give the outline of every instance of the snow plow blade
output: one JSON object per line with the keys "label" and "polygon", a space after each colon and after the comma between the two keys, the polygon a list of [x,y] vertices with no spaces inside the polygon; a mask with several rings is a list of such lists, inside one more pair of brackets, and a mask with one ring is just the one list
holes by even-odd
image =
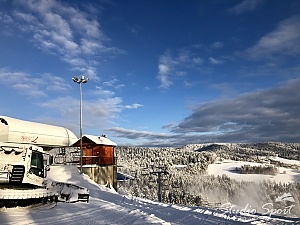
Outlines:
{"label": "snow plow blade", "polygon": [[54,191],[58,193],[58,201],[72,203],[80,201],[88,202],[89,200],[89,193],[88,189],[74,184],[53,181],[49,184],[51,185],[47,185],[47,189],[52,191],[53,193]]}

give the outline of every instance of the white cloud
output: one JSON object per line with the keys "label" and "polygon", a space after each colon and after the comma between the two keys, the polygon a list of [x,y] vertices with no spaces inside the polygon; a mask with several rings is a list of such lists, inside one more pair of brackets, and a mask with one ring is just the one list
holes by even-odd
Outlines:
{"label": "white cloud", "polygon": [[166,74],[159,74],[158,78],[160,82],[161,83],[159,87],[163,88],[167,88],[174,82],[171,82]]}
{"label": "white cloud", "polygon": [[[46,85],[46,90],[49,91],[54,92],[58,92],[63,93],[61,92],[66,92],[71,89],[71,85],[66,82],[65,79],[61,78],[62,77],[55,76],[51,74],[45,74],[40,77],[42,78],[35,78],[35,80],[40,80],[40,84],[45,85]],[[36,83],[38,83],[37,81]]]}
{"label": "white cloud", "polygon": [[190,61],[190,52],[186,50],[181,50],[183,51],[180,51],[177,58],[176,57],[176,61],[178,61],[180,63],[186,63]]}
{"label": "white cloud", "polygon": [[135,103],[131,105],[125,105],[124,108],[129,109],[135,109],[139,107],[140,107],[144,106],[141,104]]}
{"label": "white cloud", "polygon": [[[96,71],[97,60],[94,60],[101,54],[115,55],[123,53],[122,50],[112,47],[108,47],[105,42],[109,40],[103,33],[95,15],[91,15],[63,2],[53,0],[45,1],[46,0],[36,1],[29,0],[27,1],[22,1],[17,4],[11,15],[14,20],[13,26],[17,25],[22,31],[30,33],[35,41],[35,45],[40,49],[46,52],[53,53],[58,56],[65,62],[72,66],[72,69],[87,73],[86,75],[96,80],[99,80]],[[1,13],[0,18],[5,18]]]}
{"label": "white cloud", "polygon": [[13,23],[13,20],[11,16],[6,14],[2,12],[0,12],[0,21],[2,21],[4,23],[9,24]]}
{"label": "white cloud", "polygon": [[93,79],[95,81],[99,81],[100,79],[97,75],[96,71],[97,69],[95,67],[89,66],[85,68],[82,69],[84,69],[83,73],[90,79]]}
{"label": "white cloud", "polygon": [[184,83],[185,87],[191,87],[195,85],[197,83],[193,82],[189,82],[185,80]]}
{"label": "white cloud", "polygon": [[[122,108],[121,106],[122,100],[120,97],[112,97],[110,98],[99,98],[98,100],[94,101],[89,100],[91,101],[85,103],[86,106],[85,106],[87,113],[91,119],[97,119],[97,118],[102,121],[106,121],[104,120],[110,121],[110,119],[116,118],[117,113],[121,112]],[[93,124],[91,120],[91,125]]]}
{"label": "white cloud", "polygon": [[179,50],[178,54],[174,56],[171,55],[170,51],[165,52],[165,54],[161,55],[159,59],[158,70],[158,74],[157,78],[160,82],[160,86],[158,87],[165,88],[169,88],[173,83],[173,81],[174,77],[178,78],[187,75],[187,71],[186,70],[191,68],[195,69],[199,67],[199,66],[203,64],[203,59],[198,56],[195,56],[195,54],[188,50],[184,49],[183,50]]}
{"label": "white cloud", "polygon": [[158,73],[158,78],[161,84],[160,83],[160,87],[164,88],[168,88],[172,83],[169,79],[169,77],[174,68],[174,66],[178,63],[174,60],[173,60],[169,54],[170,53],[165,53],[164,55],[160,56],[158,68],[159,72]]}
{"label": "white cloud", "polygon": [[96,90],[93,90],[92,93],[98,96],[105,97],[103,98],[111,97],[115,95],[115,92],[111,91],[112,90],[103,89],[102,87],[98,86],[96,86]]}
{"label": "white cloud", "polygon": [[117,85],[115,84],[119,81],[115,78],[114,78],[112,79],[111,79],[108,81],[103,82],[103,86],[104,85],[112,87]]}
{"label": "white cloud", "polygon": [[211,64],[215,64],[216,65],[221,64],[224,62],[222,60],[218,60],[212,57],[209,57],[209,60]]}
{"label": "white cloud", "polygon": [[[83,99],[83,112],[84,126],[93,128],[96,127],[101,127],[101,129],[112,122],[112,119],[116,118],[117,114],[122,110],[121,104],[123,100],[119,97],[101,98],[95,100],[89,99],[84,96]],[[66,97],[61,97],[49,100],[50,101],[44,101],[38,105],[50,111],[52,110],[58,112],[65,118],[73,118],[70,120],[74,121],[74,118],[78,117],[79,104],[79,100],[75,98],[68,96],[64,96]]]}
{"label": "white cloud", "polygon": [[88,40],[84,38],[82,38],[81,41],[81,49],[84,54],[93,54],[95,50],[100,48],[101,46],[95,41]]}
{"label": "white cloud", "polygon": [[1,68],[0,71],[0,78],[2,82],[2,83],[7,84],[16,83],[20,82],[21,83],[25,83],[29,82],[30,78],[31,77],[27,74],[23,72],[17,71],[19,72],[12,71],[6,70],[8,69]]}
{"label": "white cloud", "polygon": [[47,28],[51,30],[55,31],[56,34],[59,34],[59,36],[64,36],[66,39],[71,40],[72,40],[73,36],[71,28],[67,20],[63,18],[64,17],[51,11],[46,13],[45,13],[43,17],[43,25]]}
{"label": "white cloud", "polygon": [[83,59],[79,57],[77,58],[69,56],[66,55],[66,58],[64,59],[68,60],[69,63],[75,67],[86,67],[87,65],[86,66],[86,61]]}
{"label": "white cloud", "polygon": [[187,74],[187,72],[185,71],[177,71],[175,72],[176,76],[181,77],[188,75]]}
{"label": "white cloud", "polygon": [[209,131],[215,135],[210,135],[213,141],[232,142],[244,140],[245,141],[266,141],[279,140],[291,142],[297,141],[299,136],[299,129],[300,122],[298,118],[298,114],[300,107],[297,103],[300,96],[300,78],[292,79],[280,86],[255,92],[250,92],[231,99],[221,99],[204,103],[195,107],[191,114],[182,120],[180,124],[171,131],[186,134],[190,134],[197,133],[199,138]]}
{"label": "white cloud", "polygon": [[168,133],[158,133],[145,131],[141,131],[119,127],[113,127],[108,130],[114,133],[114,137],[125,137],[132,140],[138,140],[142,141],[141,145],[148,146],[152,146],[156,145],[161,146],[180,146],[191,143],[214,142],[257,142],[276,141],[297,142],[299,138],[299,130],[300,122],[298,118],[299,112],[299,107],[298,100],[300,96],[300,79],[292,79],[280,86],[255,92],[249,92],[231,99],[221,99],[207,102],[196,106],[191,113],[178,124],[167,124],[161,128],[171,131]]}
{"label": "white cloud", "polygon": [[198,65],[202,65],[203,63],[203,59],[199,57],[196,57],[192,59],[193,64]]}
{"label": "white cloud", "polygon": [[223,47],[225,45],[221,42],[217,41],[218,42],[214,42],[212,45],[211,43],[211,46],[213,49],[218,49]]}
{"label": "white cloud", "polygon": [[228,8],[228,12],[229,12],[233,14],[237,14],[236,15],[251,11],[254,11],[259,5],[263,3],[263,0],[245,0],[240,3],[229,9]]}
{"label": "white cloud", "polygon": [[24,95],[27,95],[31,97],[37,98],[42,97],[46,97],[46,93],[41,90],[39,90],[37,86],[33,84],[19,83],[17,84],[13,84],[12,87],[16,90]]}
{"label": "white cloud", "polygon": [[0,71],[0,79],[2,80],[2,84],[9,85],[14,89],[18,91],[20,94],[37,98],[46,97],[51,93],[59,91],[60,93],[65,92],[71,89],[71,87],[63,78],[49,74],[43,74],[38,79],[29,74],[24,72],[16,71],[11,71],[2,68]]}
{"label": "white cloud", "polygon": [[103,82],[102,84],[106,86],[116,88],[114,89],[119,89],[123,87],[125,87],[125,85],[123,84],[118,84],[119,80],[115,78],[111,79],[108,81]]}
{"label": "white cloud", "polygon": [[36,24],[38,22],[36,18],[31,14],[20,12],[15,10],[13,13],[13,17],[14,16],[19,19],[26,21],[24,22],[32,23]]}
{"label": "white cloud", "polygon": [[169,134],[165,133],[158,133],[146,131],[140,131],[131,129],[127,129],[120,127],[113,127],[107,130],[114,132],[116,136],[122,137],[126,136],[126,138],[133,139],[145,138],[152,139],[159,139],[172,138],[173,136]]}
{"label": "white cloud", "polygon": [[159,73],[162,74],[167,74],[170,70],[169,66],[165,64],[159,64]]}
{"label": "white cloud", "polygon": [[87,16],[83,13],[77,13],[77,11],[75,11],[72,14],[71,20],[70,20],[75,29],[76,29],[83,35],[88,39],[98,39],[105,40],[107,39],[100,29],[100,24],[95,20],[91,20],[87,19]]}
{"label": "white cloud", "polygon": [[300,26],[300,16],[295,16],[281,21],[274,31],[271,32],[262,37],[254,46],[246,50],[246,54],[253,59],[259,59],[263,57],[270,57],[278,55],[278,56],[282,55],[286,55],[295,56],[300,54],[300,34],[299,30]]}

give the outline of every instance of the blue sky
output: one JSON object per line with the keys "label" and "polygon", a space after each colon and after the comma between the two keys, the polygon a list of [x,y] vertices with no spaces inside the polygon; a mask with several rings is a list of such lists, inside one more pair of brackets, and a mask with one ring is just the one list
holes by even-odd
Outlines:
{"label": "blue sky", "polygon": [[92,1],[26,0],[20,1],[0,0],[0,91],[1,97],[0,114],[21,119],[64,126],[79,134],[79,85],[72,81],[72,77],[83,75],[89,78],[88,83],[82,85],[83,91],[83,133],[95,135],[105,134],[119,145],[170,146],[179,146],[191,143],[216,142],[253,142],[276,141],[299,142],[300,128],[300,2],[296,0],[234,0],[191,1],[152,0]]}

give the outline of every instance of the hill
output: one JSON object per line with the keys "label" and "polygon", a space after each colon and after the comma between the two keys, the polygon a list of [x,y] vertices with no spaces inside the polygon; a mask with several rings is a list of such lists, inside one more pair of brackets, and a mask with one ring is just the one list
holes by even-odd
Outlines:
{"label": "hill", "polygon": [[[135,177],[135,181],[119,183],[119,190],[128,195],[146,198],[153,200],[161,199],[165,203],[183,204],[189,206],[206,206],[218,208],[221,205],[228,203],[234,204],[242,208],[246,205],[250,205],[260,212],[265,211],[260,207],[267,203],[274,203],[276,198],[286,193],[292,194],[297,203],[293,210],[294,214],[300,215],[300,194],[299,192],[300,186],[299,182],[300,178],[300,164],[298,160],[300,145],[293,143],[270,142],[268,143],[236,144],[225,143],[195,144],[186,145],[180,148],[151,148],[141,147],[119,146],[116,150],[118,158],[119,171]],[[242,167],[247,165],[258,166],[244,171],[260,171],[259,174],[243,174],[240,172]],[[261,174],[269,170],[274,167],[274,174]],[[158,182],[158,172],[165,172],[161,175],[160,182]],[[287,202],[276,207],[289,207]],[[159,186],[161,191],[158,195]]]}

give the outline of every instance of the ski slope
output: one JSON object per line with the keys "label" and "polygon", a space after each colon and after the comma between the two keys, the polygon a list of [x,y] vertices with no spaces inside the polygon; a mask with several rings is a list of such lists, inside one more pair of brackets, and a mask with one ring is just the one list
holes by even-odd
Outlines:
{"label": "ski slope", "polygon": [[183,224],[187,225],[192,224],[194,225],[205,224],[296,224],[295,219],[281,218],[271,218],[268,216],[260,216],[247,213],[231,213],[224,210],[218,210],[200,207],[191,207],[161,203],[139,198],[133,198],[121,195],[111,189],[104,186],[100,186],[91,180],[86,174],[80,175],[76,166],[64,165],[66,166],[51,166],[51,170],[49,171],[48,178],[56,181],[72,183],[78,185],[88,188],[90,193],[90,199],[89,203],[80,202],[76,203],[67,203],[59,202],[56,204],[21,208],[21,207],[8,209],[4,208],[0,209],[0,225],[44,225],[49,224],[59,225],[66,224],[71,225],[84,224],[88,225],[101,224],[120,224],[124,225],[128,224],[154,224],[175,225]]}
{"label": "ski slope", "polygon": [[[236,172],[235,169],[240,167],[244,165],[257,166],[262,166],[265,164],[253,162],[240,161],[226,160],[228,161],[218,162],[208,165],[207,171],[208,175],[222,176],[223,174],[229,177],[238,181],[260,182],[266,180],[274,181],[278,183],[287,183],[300,182],[300,171],[293,169],[283,167],[279,167],[279,173],[275,175],[253,174],[241,174]],[[284,159],[277,157],[272,159],[274,160],[288,164],[300,165],[300,161]]]}

